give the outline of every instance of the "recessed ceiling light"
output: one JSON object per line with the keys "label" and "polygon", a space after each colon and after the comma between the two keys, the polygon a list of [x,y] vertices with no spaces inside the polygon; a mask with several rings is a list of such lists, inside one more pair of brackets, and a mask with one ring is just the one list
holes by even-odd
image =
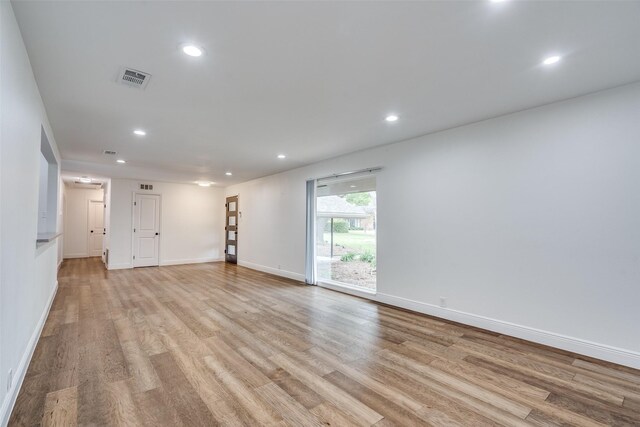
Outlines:
{"label": "recessed ceiling light", "polygon": [[117,161],[116,159],[117,163],[124,164],[126,163],[126,161],[122,159],[118,159]]}
{"label": "recessed ceiling light", "polygon": [[554,56],[550,56],[544,59],[543,62],[544,65],[550,65],[554,64],[558,62],[562,59],[561,56],[555,55]]}
{"label": "recessed ceiling light", "polygon": [[203,55],[203,49],[198,47],[194,45],[186,45],[182,47],[182,51],[186,54],[193,57],[199,57]]}
{"label": "recessed ceiling light", "polygon": [[139,129],[137,129],[133,131],[134,134],[140,136],[144,136],[146,135],[146,131]]}
{"label": "recessed ceiling light", "polygon": [[393,114],[389,115],[384,119],[388,122],[393,122],[397,121],[399,117],[396,115]]}
{"label": "recessed ceiling light", "polygon": [[79,180],[81,183],[91,183],[92,181],[92,179],[87,177],[80,177]]}
{"label": "recessed ceiling light", "polygon": [[286,157],[286,155],[282,154],[277,155],[277,158],[280,159],[285,159]]}
{"label": "recessed ceiling light", "polygon": [[209,187],[213,184],[215,184],[214,182],[206,181],[198,181],[195,183],[202,187]]}
{"label": "recessed ceiling light", "polygon": [[358,186],[354,185],[350,185],[350,188],[355,188]]}
{"label": "recessed ceiling light", "polygon": [[508,0],[490,0],[490,2],[495,3],[501,3],[506,1]]}
{"label": "recessed ceiling light", "polygon": [[225,175],[228,176],[232,176],[232,172],[226,172]]}

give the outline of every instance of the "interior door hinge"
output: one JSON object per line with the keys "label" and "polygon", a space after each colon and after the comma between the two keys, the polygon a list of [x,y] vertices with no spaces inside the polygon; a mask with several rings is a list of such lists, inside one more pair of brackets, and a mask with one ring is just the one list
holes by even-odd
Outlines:
{"label": "interior door hinge", "polygon": [[138,205],[136,204],[138,203],[134,201],[134,206]]}
{"label": "interior door hinge", "polygon": [[134,254],[133,258],[135,261],[136,258]]}
{"label": "interior door hinge", "polygon": [[133,230],[134,234],[136,232],[136,228],[134,228]]}
{"label": "interior door hinge", "polygon": [[225,255],[227,252],[226,248],[224,251]]}

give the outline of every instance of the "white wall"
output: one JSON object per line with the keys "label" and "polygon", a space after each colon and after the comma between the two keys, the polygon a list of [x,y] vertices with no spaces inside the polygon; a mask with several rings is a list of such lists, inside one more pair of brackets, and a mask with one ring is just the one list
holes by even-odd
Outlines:
{"label": "white wall", "polygon": [[102,259],[105,264],[107,264],[106,259],[107,250],[109,247],[109,242],[110,232],[109,234],[110,226],[110,217],[111,195],[111,190],[110,192],[111,184],[111,180],[107,180],[103,185],[103,190],[105,209],[103,221],[105,230],[107,230],[103,238],[103,255]]}
{"label": "white wall", "polygon": [[[3,146],[5,121],[4,120],[4,97],[2,94],[3,89],[5,56],[4,52],[5,18],[7,14],[1,4],[0,6],[0,168],[3,164]],[[6,424],[6,415],[9,406],[6,398],[7,380],[2,373],[4,370],[3,329],[0,323],[0,425]],[[3,235],[2,230],[4,206],[2,194],[4,180],[0,169],[0,322],[3,323],[4,315],[2,293],[3,295],[4,282],[3,277],[4,273],[3,264]]]}
{"label": "white wall", "polygon": [[[10,2],[0,1],[0,92],[2,96],[2,110],[0,126],[0,201],[0,255],[0,366],[0,426],[5,424],[38,337],[56,288],[57,240],[36,249],[38,212],[39,163],[42,125],[52,146],[58,165],[60,159],[28,58]],[[13,385],[7,394],[7,373],[11,368],[14,373]]]}
{"label": "white wall", "polygon": [[104,201],[103,189],[90,189],[74,188],[67,185],[65,189],[65,217],[64,254],[64,258],[68,258],[89,257],[88,233],[88,207],[89,201],[93,200]]}
{"label": "white wall", "polygon": [[57,229],[58,232],[63,233],[57,238],[58,253],[57,260],[58,268],[60,267],[64,259],[64,220],[65,192],[65,188],[64,183],[61,176],[59,176],[58,187],[60,190],[58,196]]}
{"label": "white wall", "polygon": [[160,230],[160,265],[217,261],[223,259],[224,235],[224,204],[223,189],[214,187],[205,188],[195,185],[144,181],[145,184],[153,184],[154,191],[138,191],[140,181],[112,179],[110,186],[110,219],[111,225],[107,230],[109,242],[109,269],[132,268],[132,230],[133,194],[137,192],[161,195]]}
{"label": "white wall", "polygon": [[[227,188],[226,194],[238,194],[242,218],[239,223],[239,264],[302,279],[304,270],[305,236],[305,179],[381,165],[377,180],[378,202],[378,293],[374,299],[640,368],[640,194],[637,189],[640,178],[640,84],[634,84],[345,156]],[[448,298],[448,309],[439,308],[440,296]]]}

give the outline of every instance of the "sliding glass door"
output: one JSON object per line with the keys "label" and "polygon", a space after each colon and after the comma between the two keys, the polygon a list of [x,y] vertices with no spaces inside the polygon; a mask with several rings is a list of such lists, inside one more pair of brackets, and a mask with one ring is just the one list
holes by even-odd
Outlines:
{"label": "sliding glass door", "polygon": [[315,253],[317,281],[375,291],[376,287],[376,232],[377,228],[376,195],[376,183],[374,174],[349,178],[332,178],[317,181],[316,196],[315,238],[316,248]]}

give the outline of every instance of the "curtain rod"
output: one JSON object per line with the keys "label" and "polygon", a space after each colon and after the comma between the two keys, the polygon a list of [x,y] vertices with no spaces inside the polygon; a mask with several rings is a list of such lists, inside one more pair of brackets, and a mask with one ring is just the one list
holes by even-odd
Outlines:
{"label": "curtain rod", "polygon": [[339,178],[351,175],[358,174],[366,172],[374,172],[379,171],[383,168],[381,167],[373,167],[371,168],[367,168],[354,171],[351,171],[340,173],[330,175],[316,178],[312,178],[309,180],[320,180],[334,178]]}

